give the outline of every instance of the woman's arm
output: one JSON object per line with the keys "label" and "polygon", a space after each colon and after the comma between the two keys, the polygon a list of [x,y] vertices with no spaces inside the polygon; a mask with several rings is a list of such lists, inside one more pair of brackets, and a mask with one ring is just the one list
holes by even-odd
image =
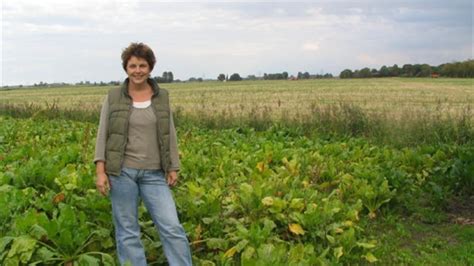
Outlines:
{"label": "woman's arm", "polygon": [[179,151],[178,150],[177,135],[174,123],[172,112],[170,110],[170,166],[168,170],[169,171],[179,171],[180,167]]}
{"label": "woman's arm", "polygon": [[105,196],[108,192],[110,188],[110,184],[108,178],[106,174],[105,157],[105,146],[107,137],[108,123],[108,108],[109,110],[108,101],[108,97],[106,96],[103,103],[101,110],[99,125],[97,133],[96,145],[94,162],[96,165],[96,188],[101,194]]}
{"label": "woman's arm", "polygon": [[168,170],[167,181],[168,181],[168,185],[173,186],[175,186],[178,178],[177,172],[179,171],[180,167],[179,150],[178,152],[177,137],[176,130],[174,124],[173,116],[171,110],[170,113],[170,166]]}
{"label": "woman's arm", "polygon": [[105,149],[107,136],[108,126],[108,113],[109,107],[108,100],[108,96],[106,96],[103,102],[100,115],[99,125],[97,133],[96,143],[95,150],[95,154],[94,163],[101,161],[105,162]]}

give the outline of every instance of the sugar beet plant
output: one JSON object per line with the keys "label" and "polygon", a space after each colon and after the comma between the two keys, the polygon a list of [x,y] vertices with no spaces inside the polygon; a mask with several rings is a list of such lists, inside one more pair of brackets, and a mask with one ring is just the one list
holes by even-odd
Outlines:
{"label": "sugar beet plant", "polygon": [[[373,145],[361,138],[329,139],[314,135],[305,135],[297,128],[275,127],[259,132],[247,127],[216,130],[188,126],[178,129],[182,168],[179,185],[174,190],[180,217],[188,235],[195,265],[313,265],[370,263],[384,260],[375,256],[379,243],[364,232],[368,220],[382,219],[385,213],[413,212],[427,204],[436,209],[442,207],[448,194],[465,192],[472,188],[473,145],[449,145],[399,149]],[[98,195],[94,188],[94,167],[92,161],[96,128],[94,124],[64,120],[41,120],[0,117],[0,258],[1,265],[35,264],[40,265],[116,265],[110,206],[108,199]],[[160,242],[147,213],[140,206],[140,221],[143,231],[142,238],[150,263],[165,264]]]}

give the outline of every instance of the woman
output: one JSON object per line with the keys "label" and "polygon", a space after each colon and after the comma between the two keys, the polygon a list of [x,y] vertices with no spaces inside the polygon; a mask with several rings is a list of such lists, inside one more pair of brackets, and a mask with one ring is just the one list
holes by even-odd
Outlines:
{"label": "woman", "polygon": [[103,103],[98,131],[95,158],[97,179],[95,185],[101,194],[106,195],[110,192],[118,256],[121,264],[129,262],[134,266],[146,265],[146,259],[140,237],[140,229],[138,221],[138,206],[141,198],[142,199],[158,230],[166,258],[170,265],[192,265],[191,256],[187,237],[178,219],[175,204],[169,186],[176,186],[180,164],[178,154],[176,133],[169,104],[168,92],[160,88],[150,75],[156,61],[153,51],[144,43],[132,43],[122,52],[122,65],[128,76],[121,87],[110,90]]}

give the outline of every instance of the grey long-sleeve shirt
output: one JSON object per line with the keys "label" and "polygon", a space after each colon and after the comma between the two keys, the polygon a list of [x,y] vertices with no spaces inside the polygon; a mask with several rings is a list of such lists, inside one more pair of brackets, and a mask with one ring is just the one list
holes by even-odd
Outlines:
{"label": "grey long-sleeve shirt", "polygon": [[[125,150],[123,166],[140,169],[160,169],[161,167],[156,134],[156,117],[150,105],[147,106],[142,103],[134,103],[130,117],[127,144]],[[109,107],[108,100],[108,96],[106,96],[103,103],[100,116],[100,120],[97,135],[94,163],[98,161],[105,161],[105,150],[108,127],[108,111]],[[177,137],[172,114],[170,114],[170,170],[179,170],[180,164],[177,143]]]}

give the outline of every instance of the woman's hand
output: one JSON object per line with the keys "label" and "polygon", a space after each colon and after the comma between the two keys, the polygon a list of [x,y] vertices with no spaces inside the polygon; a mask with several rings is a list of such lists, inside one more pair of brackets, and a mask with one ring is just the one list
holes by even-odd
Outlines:
{"label": "woman's hand", "polygon": [[99,192],[105,197],[108,193],[110,189],[110,183],[107,175],[105,172],[105,164],[103,161],[100,161],[96,162],[96,177],[97,175],[96,182],[96,187]]}
{"label": "woman's hand", "polygon": [[177,182],[178,177],[177,175],[177,171],[169,171],[167,177],[167,182],[169,186],[175,186]]}
{"label": "woman's hand", "polygon": [[102,173],[97,175],[96,183],[96,187],[99,192],[104,196],[106,196],[108,193],[110,189],[110,185],[108,177],[105,173]]}

